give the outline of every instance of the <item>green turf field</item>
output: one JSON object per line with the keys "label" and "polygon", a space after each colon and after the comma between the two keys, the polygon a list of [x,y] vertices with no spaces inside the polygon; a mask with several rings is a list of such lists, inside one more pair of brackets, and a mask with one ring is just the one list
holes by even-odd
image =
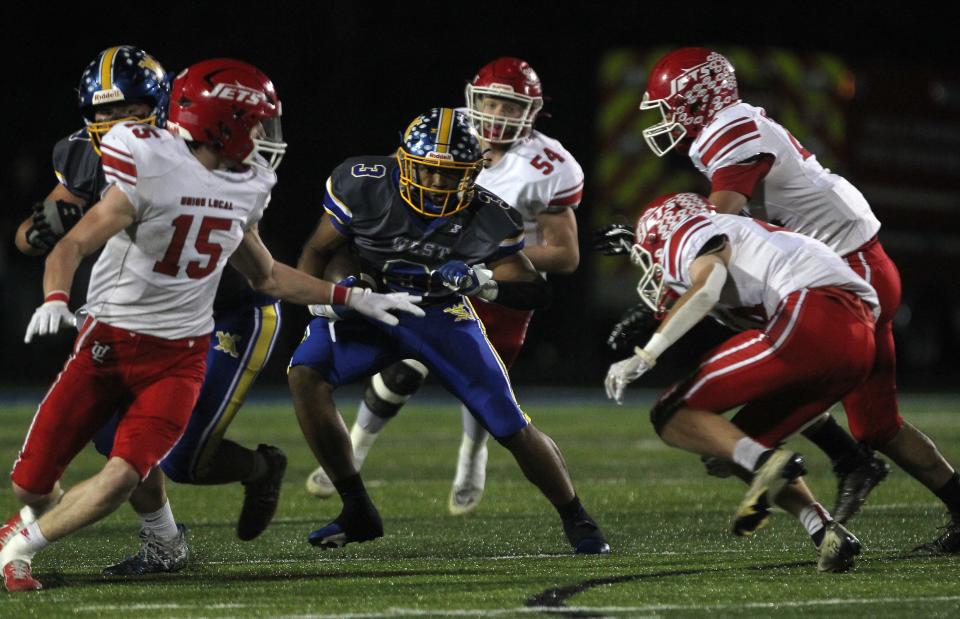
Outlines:
{"label": "green turf field", "polygon": [[[336,551],[319,551],[306,544],[306,533],[330,520],[339,511],[339,500],[320,501],[304,493],[302,481],[315,464],[301,438],[291,408],[284,403],[247,405],[229,435],[249,445],[262,441],[280,445],[291,457],[280,507],[272,527],[255,542],[239,543],[233,532],[242,488],[169,486],[176,518],[188,525],[194,553],[193,566],[178,574],[112,581],[99,577],[99,568],[135,550],[137,525],[129,508],[45,551],[34,561],[34,573],[48,588],[40,593],[0,594],[0,617],[100,616],[151,617],[340,616],[608,616],[860,616],[953,617],[960,615],[960,558],[910,558],[903,552],[933,537],[945,518],[937,500],[896,469],[850,526],[866,547],[854,572],[834,576],[815,572],[813,547],[799,525],[783,513],[774,514],[770,525],[748,540],[733,538],[726,529],[743,487],[739,482],[705,477],[696,458],[660,444],[647,422],[645,395],[631,392],[626,408],[569,398],[556,405],[530,400],[525,409],[563,449],[583,501],[606,531],[614,553],[604,557],[572,557],[551,506],[522,477],[506,451],[492,444],[486,497],[476,513],[459,519],[446,515],[446,502],[459,440],[459,414],[453,406],[413,404],[395,421],[372,452],[364,472],[367,485],[385,520],[386,538]],[[932,435],[951,460],[960,462],[960,398],[904,396],[905,416]],[[31,406],[1,406],[0,462],[12,463],[33,411]],[[829,509],[833,505],[834,482],[824,457],[803,441],[794,442],[812,469],[808,481]],[[67,486],[94,472],[101,461],[90,449],[77,460],[64,479]],[[6,483],[0,493],[4,518],[16,508]]]}

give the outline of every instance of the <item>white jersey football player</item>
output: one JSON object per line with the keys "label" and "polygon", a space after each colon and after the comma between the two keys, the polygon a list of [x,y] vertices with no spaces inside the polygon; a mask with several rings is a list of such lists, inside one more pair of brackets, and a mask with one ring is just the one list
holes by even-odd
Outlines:
{"label": "white jersey football player", "polygon": [[[899,415],[896,394],[896,358],[892,322],[901,298],[901,283],[898,270],[876,237],[881,226],[864,197],[850,182],[820,165],[815,156],[760,108],[741,102],[733,66],[722,54],[705,48],[683,48],[666,54],[652,69],[640,109],[658,109],[663,120],[642,132],[649,146],[658,156],[676,147],[686,149],[695,166],[711,180],[710,202],[722,213],[739,213],[753,198],[750,214],[819,240],[840,255],[851,269],[873,286],[879,296],[880,314],[876,324],[876,355],[873,370],[865,381],[843,400],[853,437],[861,442],[859,446],[827,416],[803,433],[831,456],[839,481],[836,518],[843,522],[857,512],[869,491],[886,476],[889,467],[872,453],[871,447],[889,456],[946,503],[952,518],[944,535],[922,548],[928,552],[960,552],[960,477],[925,437]],[[917,466],[918,453],[923,455],[928,465]]]}
{"label": "white jersey football player", "polygon": [[[56,244],[47,259],[43,282],[45,302],[37,309],[27,328],[26,341],[76,323],[68,307],[70,285],[79,262],[104,246],[93,271],[86,306],[88,317],[81,326],[72,355],[39,407],[11,473],[14,495],[41,516],[28,524],[17,513],[0,528],[0,568],[8,591],[41,589],[29,566],[34,554],[59,539],[111,514],[139,487],[155,483],[162,493],[163,476],[155,468],[183,434],[201,387],[211,327],[214,292],[228,258],[260,291],[299,304],[344,302],[371,316],[395,324],[390,308],[422,314],[404,294],[393,298],[367,292],[358,294],[275,262],[259,237],[257,225],[269,200],[277,166],[286,146],[279,131],[280,104],[270,80],[256,68],[240,61],[220,59],[201,62],[181,73],[174,83],[168,131],[132,121],[116,125],[102,140],[102,160],[107,186],[100,201]],[[122,410],[109,459],[101,471],[60,498],[59,479],[73,458],[114,413]]]}
{"label": "white jersey football player", "polygon": [[[543,105],[542,88],[539,78],[527,62],[515,58],[501,57],[482,67],[466,88],[466,111],[479,133],[488,163],[476,182],[522,213],[525,230],[524,253],[541,273],[572,273],[579,264],[577,225],[574,212],[582,197],[584,178],[581,166],[560,142],[534,129],[534,122]],[[351,432],[355,460],[359,470],[380,431],[421,385],[427,374],[426,368],[416,361],[408,360],[394,365],[373,377],[367,389]],[[457,467],[448,502],[448,510],[455,515],[467,514],[479,504],[485,485],[488,434],[476,421],[466,408],[462,406],[463,432]],[[477,300],[472,303],[485,326],[487,335],[508,368],[520,353],[532,313]],[[332,495],[335,489],[322,468],[317,468],[307,479],[307,491],[323,499]]]}

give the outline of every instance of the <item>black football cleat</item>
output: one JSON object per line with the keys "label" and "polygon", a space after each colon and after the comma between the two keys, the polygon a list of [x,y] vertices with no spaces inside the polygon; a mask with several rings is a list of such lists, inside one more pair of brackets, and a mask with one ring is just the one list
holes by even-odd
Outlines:
{"label": "black football cleat", "polygon": [[934,555],[943,555],[960,553],[960,514],[951,514],[951,520],[945,526],[941,527],[942,531],[941,535],[934,540],[916,547],[912,552],[917,554]]}
{"label": "black football cleat", "polygon": [[287,459],[284,453],[277,447],[260,444],[256,451],[264,456],[268,464],[268,471],[261,480],[250,482],[244,482],[245,495],[236,530],[238,538],[243,541],[250,541],[259,536],[267,527],[273,518],[277,508],[283,478],[287,464]]}
{"label": "black football cleat", "polygon": [[871,491],[888,475],[890,468],[886,462],[874,454],[871,450],[862,445],[852,462],[839,462],[833,467],[838,480],[838,489],[836,505],[832,513],[834,519],[841,524],[846,523],[857,514]]}
{"label": "black football cleat", "polygon": [[574,550],[574,554],[610,554],[610,547],[599,527],[589,514],[581,507],[577,515],[571,519],[563,520],[564,533]]}

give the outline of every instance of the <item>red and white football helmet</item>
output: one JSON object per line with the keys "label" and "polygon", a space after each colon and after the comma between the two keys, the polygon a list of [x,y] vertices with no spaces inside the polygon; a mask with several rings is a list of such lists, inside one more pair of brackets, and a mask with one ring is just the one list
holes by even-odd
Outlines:
{"label": "red and white football helmet", "polygon": [[253,65],[233,59],[211,59],[194,64],[179,74],[173,84],[167,128],[187,140],[210,144],[223,156],[245,164],[261,165],[256,160],[256,154],[262,155],[271,169],[277,169],[286,149],[280,123],[281,105],[271,80]]}
{"label": "red and white football helmet", "polygon": [[692,47],[678,49],[667,54],[656,63],[650,73],[646,89],[640,106],[641,110],[660,109],[662,121],[643,130],[643,136],[650,149],[658,156],[662,156],[674,148],[685,138],[694,139],[719,111],[740,100],[734,68],[724,56],[709,49]]}
{"label": "red and white football helmet", "polygon": [[[482,67],[471,82],[467,84],[465,94],[469,117],[485,141],[498,144],[510,144],[528,135],[532,128],[537,115],[543,107],[543,101],[541,83],[536,73],[528,63],[520,59],[509,57],[501,57]],[[515,102],[522,108],[522,114],[516,117],[485,112],[483,102],[486,97],[493,97]]]}
{"label": "red and white football helmet", "polygon": [[702,196],[694,193],[675,193],[663,195],[655,199],[644,208],[635,229],[635,241],[630,256],[633,263],[642,272],[637,287],[637,291],[642,301],[655,312],[665,312],[664,303],[663,254],[665,245],[678,226],[692,216],[699,214],[714,214],[717,209]]}

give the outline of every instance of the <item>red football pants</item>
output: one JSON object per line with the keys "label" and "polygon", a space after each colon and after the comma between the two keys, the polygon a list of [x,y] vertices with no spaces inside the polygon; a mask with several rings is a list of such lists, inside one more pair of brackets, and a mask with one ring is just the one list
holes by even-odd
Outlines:
{"label": "red football pants", "polygon": [[852,435],[874,447],[883,445],[895,436],[904,423],[899,413],[896,397],[896,357],[893,333],[893,320],[901,300],[901,279],[898,271],[876,237],[844,258],[849,266],[875,288],[880,301],[881,313],[876,325],[876,357],[873,370],[865,382],[842,400]]}
{"label": "red football pants", "polygon": [[519,310],[492,303],[471,299],[471,304],[479,317],[489,340],[507,368],[511,367],[513,363],[519,355],[525,340],[527,329],[532,316],[534,312],[527,310]]}
{"label": "red football pants", "polygon": [[872,368],[875,353],[873,317],[865,304],[852,293],[834,288],[818,288],[799,291],[788,295],[764,330],[748,330],[731,338],[709,353],[693,375],[677,384],[658,400],[652,413],[654,420],[668,416],[670,411],[683,407],[720,413],[744,405],[732,421],[747,434],[766,446],[773,446],[794,433],[806,423],[823,412],[864,381]]}
{"label": "red football pants", "polygon": [[175,444],[185,429],[203,381],[209,336],[170,340],[135,333],[92,320],[86,320],[78,335],[73,352],[38,408],[11,474],[12,481],[33,494],[49,493],[68,465],[99,429],[119,410],[121,414],[110,456],[125,459],[143,479]]}

